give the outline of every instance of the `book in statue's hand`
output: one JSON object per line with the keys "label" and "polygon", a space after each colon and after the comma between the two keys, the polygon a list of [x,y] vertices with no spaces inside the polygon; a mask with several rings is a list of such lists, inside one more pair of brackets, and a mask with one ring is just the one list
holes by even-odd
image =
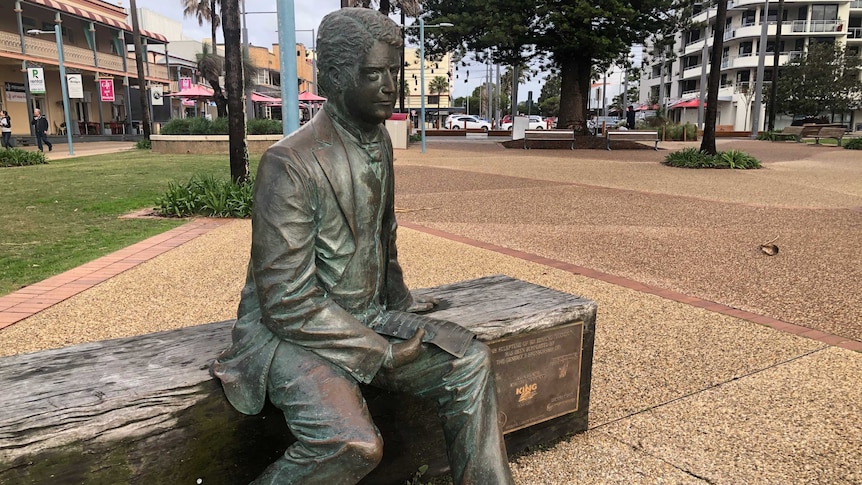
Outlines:
{"label": "book in statue's hand", "polygon": [[407,340],[413,336],[417,329],[422,328],[426,331],[422,342],[433,344],[445,351],[457,357],[463,357],[472,341],[476,336],[473,332],[455,323],[418,314],[399,311],[387,311],[380,315],[372,325],[372,329],[379,334]]}

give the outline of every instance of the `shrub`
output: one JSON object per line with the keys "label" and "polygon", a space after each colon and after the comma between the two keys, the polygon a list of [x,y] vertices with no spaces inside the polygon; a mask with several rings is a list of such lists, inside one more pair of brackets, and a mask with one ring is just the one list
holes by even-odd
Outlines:
{"label": "shrub", "polygon": [[151,142],[150,140],[145,138],[145,139],[140,140],[135,144],[135,148],[138,149],[143,150],[147,150],[151,149]]}
{"label": "shrub", "polygon": [[219,117],[210,123],[210,130],[209,134],[229,134],[229,123],[227,117]]}
{"label": "shrub", "polygon": [[0,149],[0,167],[27,166],[31,165],[44,164],[48,163],[44,153],[37,151],[28,151],[16,148],[11,148],[9,149]]}
{"label": "shrub", "polygon": [[283,134],[283,126],[281,120],[265,119],[253,119],[248,121],[247,128],[248,135]]}
{"label": "shrub", "polygon": [[675,152],[673,152],[666,156],[663,164],[675,167],[686,168],[716,168],[749,169],[760,168],[761,164],[757,159],[743,152],[736,150],[729,150],[713,156],[693,148],[688,148]]}
{"label": "shrub", "polygon": [[[664,140],[673,140],[680,141],[684,140],[689,141],[693,141],[697,139],[697,130],[695,125],[688,123],[684,125],[670,124],[664,126]],[[662,131],[662,127],[658,127],[659,133]]]}
{"label": "shrub", "polygon": [[759,132],[757,136],[757,140],[768,141],[776,141],[777,139],[776,132],[772,131],[766,131],[764,132]]}
{"label": "shrub", "polygon": [[189,135],[207,135],[213,133],[213,122],[205,118],[198,117],[194,118],[189,118],[188,127],[189,125]]}
{"label": "shrub", "polygon": [[175,217],[186,217],[196,215],[215,217],[224,217],[243,218],[251,216],[252,202],[253,179],[242,185],[229,180],[222,180],[210,175],[205,176],[195,175],[187,184],[169,183],[166,193],[156,200],[156,212],[162,216]]}
{"label": "shrub", "polygon": [[662,163],[670,166],[684,168],[715,168],[715,158],[708,154],[697,149],[689,147],[679,151],[673,152],[667,155]]}
{"label": "shrub", "polygon": [[181,118],[174,118],[161,126],[160,134],[167,135],[186,135],[190,134],[189,129],[189,119]]}
{"label": "shrub", "polygon": [[747,169],[760,168],[761,166],[760,162],[752,156],[738,150],[731,150],[720,152],[716,155],[716,165],[718,168]]}
{"label": "shrub", "polygon": [[852,138],[844,142],[844,149],[862,150],[862,138]]}

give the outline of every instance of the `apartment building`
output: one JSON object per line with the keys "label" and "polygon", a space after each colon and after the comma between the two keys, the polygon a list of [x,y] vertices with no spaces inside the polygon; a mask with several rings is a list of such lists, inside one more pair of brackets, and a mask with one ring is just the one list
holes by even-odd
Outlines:
{"label": "apartment building", "polygon": [[[760,129],[763,129],[766,116],[766,98],[759,108],[754,106],[756,74],[759,60],[761,29],[765,21],[767,26],[765,82],[770,83],[778,19],[778,4],[776,0],[769,1],[767,6],[763,0],[735,0],[729,1],[722,50],[721,79],[718,100],[718,124],[740,131],[752,130],[753,110],[760,109]],[[661,57],[654,55],[645,62],[641,85],[641,103],[662,102],[676,121],[697,123],[697,100],[700,94],[702,73],[709,70],[709,54],[713,41],[716,7],[696,9],[692,19],[694,28],[677,34],[673,50],[677,55],[676,59],[666,62],[663,70]],[[862,0],[842,0],[827,2],[820,0],[785,0],[781,20],[781,36],[779,48],[779,65],[783,65],[806,52],[812,42],[837,42],[847,45],[852,55],[859,55],[862,47]],[[849,113],[836,113],[834,121],[853,127],[862,121],[862,110]],[[775,126],[779,129],[792,123],[791,117],[777,114]]]}
{"label": "apartment building", "polygon": [[[452,106],[453,80],[454,65],[451,54],[446,53],[440,60],[426,59],[424,64],[425,100],[426,113],[430,113],[429,117],[434,115],[439,109],[441,117],[450,114],[446,109]],[[420,81],[422,76],[420,49],[408,47],[405,50],[405,72],[404,76],[405,84],[405,97],[404,106],[405,110],[418,112],[422,104],[422,98]],[[442,92],[432,92],[431,88],[435,78],[441,76],[446,79],[448,87]]]}
{"label": "apartment building", "polygon": [[[70,107],[71,131],[76,134],[99,134],[131,130],[137,123],[130,92],[138,83],[134,54],[129,51],[133,44],[131,27],[127,21],[127,13],[123,8],[101,0],[0,0],[0,11],[15,15],[0,15],[0,106],[9,112],[13,122],[13,135],[25,135],[30,133],[29,121],[33,108],[39,108],[49,120],[49,134],[64,133],[64,117],[59,70],[59,51],[54,29],[58,23],[61,27],[61,42],[67,75],[71,75],[75,85],[70,91]],[[155,63],[151,55],[143,55],[146,82],[157,84],[168,83],[168,68]],[[144,47],[167,44],[166,36],[144,30],[141,34]],[[47,32],[33,36],[33,31]],[[78,74],[81,82],[77,85]]]}

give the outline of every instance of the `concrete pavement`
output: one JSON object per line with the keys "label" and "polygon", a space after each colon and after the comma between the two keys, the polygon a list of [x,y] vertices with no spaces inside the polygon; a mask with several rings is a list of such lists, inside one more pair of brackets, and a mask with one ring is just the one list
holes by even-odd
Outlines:
{"label": "concrete pavement", "polygon": [[[596,300],[599,304],[589,431],[512,459],[518,484],[631,483],[862,483],[862,319],[860,315],[862,252],[858,235],[862,226],[862,152],[834,148],[740,140],[720,140],[720,149],[739,147],[766,162],[759,171],[696,171],[667,168],[658,163],[667,152],[647,150],[507,150],[483,140],[454,143],[430,139],[426,155],[415,148],[396,152],[397,205],[399,209],[399,252],[410,287],[426,287],[491,274],[504,274]],[[45,287],[67,288],[117,264],[122,271],[0,331],[0,351],[9,354],[221,320],[234,314],[247,259],[250,229],[249,221],[225,221],[201,231],[178,231],[131,248],[122,258],[106,259]],[[777,236],[781,251],[774,257],[758,252],[757,246]]]}

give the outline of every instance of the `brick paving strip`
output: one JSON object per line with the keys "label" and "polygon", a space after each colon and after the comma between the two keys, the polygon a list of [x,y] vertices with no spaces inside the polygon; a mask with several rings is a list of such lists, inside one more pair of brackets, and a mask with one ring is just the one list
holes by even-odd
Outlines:
{"label": "brick paving strip", "polygon": [[[7,327],[107,280],[112,277],[164,253],[231,221],[231,219],[197,218],[187,224],[150,238],[68,271],[29,286],[0,298],[0,329]],[[774,329],[845,349],[862,352],[862,342],[797,325],[678,292],[650,286],[636,281],[572,264],[434,229],[406,221],[399,221],[400,226],[430,235],[576,274],[722,314],[764,325]]]}
{"label": "brick paving strip", "polygon": [[188,223],[125,248],[65,272],[28,286],[0,298],[0,330],[27,318],[51,306],[97,285],[125,271],[141,264],[231,221],[231,219],[205,218],[196,218]]}

